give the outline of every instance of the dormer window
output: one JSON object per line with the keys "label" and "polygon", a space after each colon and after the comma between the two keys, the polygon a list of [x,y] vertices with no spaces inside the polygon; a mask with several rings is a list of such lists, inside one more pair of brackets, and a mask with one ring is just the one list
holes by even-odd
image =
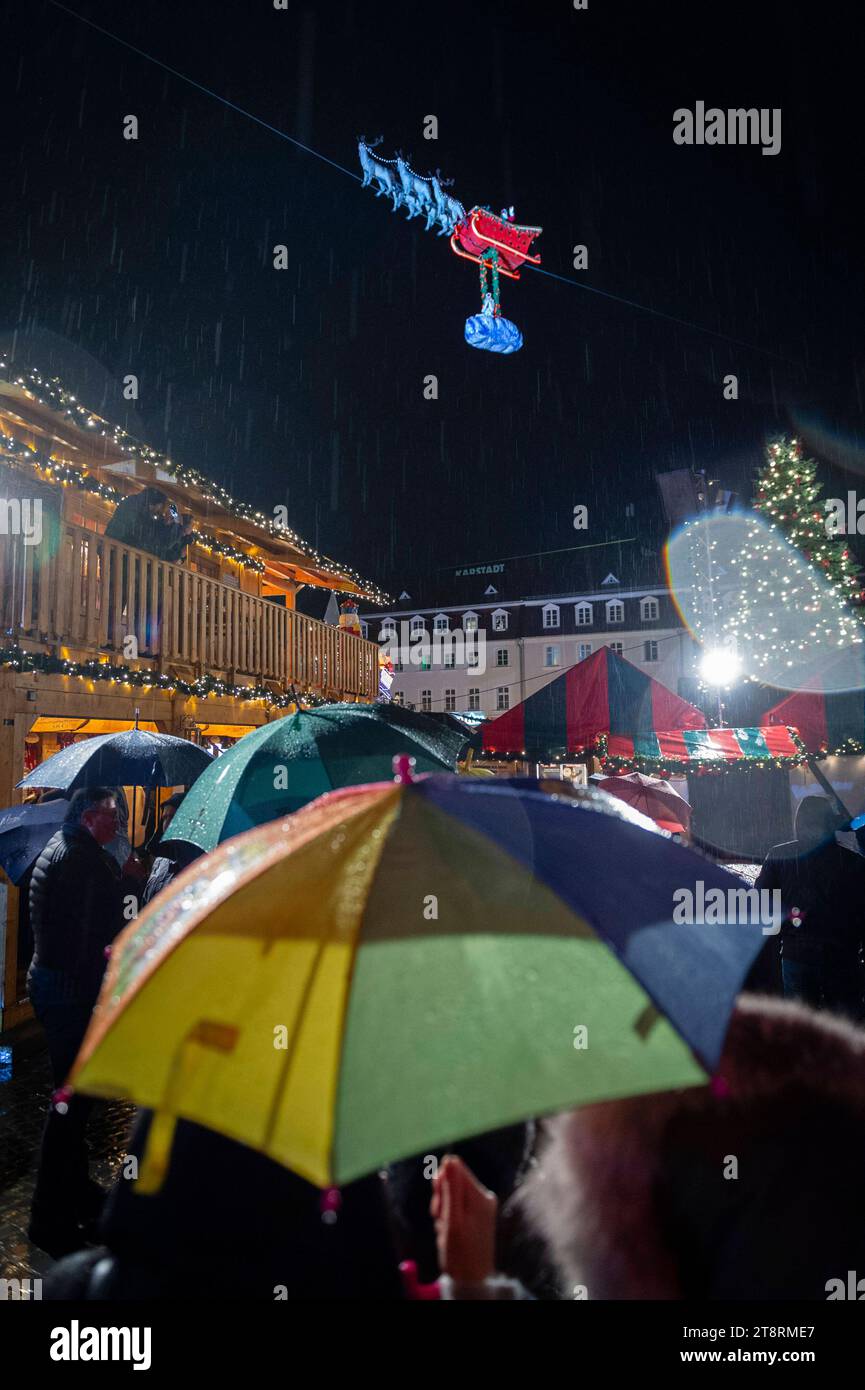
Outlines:
{"label": "dormer window", "polygon": [[659,603],[657,598],[653,596],[647,596],[640,600],[641,620],[645,622],[654,622],[659,620]]}
{"label": "dormer window", "polygon": [[476,612],[470,611],[463,614],[462,623],[464,632],[476,632],[478,629],[478,616]]}
{"label": "dormer window", "polygon": [[449,632],[449,620],[447,615],[439,614],[434,617],[434,632]]}
{"label": "dormer window", "polygon": [[382,639],[393,638],[396,636],[396,620],[392,618],[387,618],[382,621],[380,631],[380,635]]}
{"label": "dormer window", "polygon": [[508,628],[508,614],[506,610],[498,609],[492,613],[492,627],[494,632],[505,632]]}
{"label": "dormer window", "polygon": [[602,582],[602,586],[611,586],[620,584],[620,580],[611,571]]}
{"label": "dormer window", "polygon": [[486,596],[496,596],[498,591],[491,583],[484,592]]}
{"label": "dormer window", "polygon": [[621,600],[611,600],[607,602],[606,611],[607,623],[614,624],[623,623],[625,615],[624,605]]}
{"label": "dormer window", "polygon": [[577,627],[582,627],[591,625],[593,621],[593,609],[591,604],[587,602],[579,602],[575,607],[575,622]]}
{"label": "dormer window", "polygon": [[421,633],[425,632],[425,620],[422,616],[416,615],[411,618],[410,627],[410,632],[413,637],[417,633]]}
{"label": "dormer window", "polygon": [[560,625],[560,611],[557,605],[551,603],[544,606],[542,610],[542,622],[544,630],[558,629]]}

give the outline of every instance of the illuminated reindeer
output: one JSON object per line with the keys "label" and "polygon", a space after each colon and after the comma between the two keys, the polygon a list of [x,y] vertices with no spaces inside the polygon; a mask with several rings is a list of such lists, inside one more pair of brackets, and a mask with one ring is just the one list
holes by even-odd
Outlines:
{"label": "illuminated reindeer", "polygon": [[438,235],[451,234],[456,225],[465,218],[465,209],[457,199],[445,193],[444,189],[453,186],[453,179],[442,178],[441,171],[437,169],[431,180],[436,207],[428,216],[427,227],[428,231],[436,219],[440,224]]}
{"label": "illuminated reindeer", "polygon": [[428,180],[416,174],[408,165],[403,157],[402,152],[397,150],[396,165],[402,186],[404,201],[409,210],[408,215],[410,219],[424,211],[428,212],[434,206]]}
{"label": "illuminated reindeer", "polygon": [[386,165],[392,161],[383,162],[371,156],[371,151],[383,142],[383,134],[369,144],[362,135],[358,140],[358,150],[360,162],[363,172],[362,187],[370,185],[374,179],[378,181],[377,197],[385,193],[393,199],[393,212],[404,202],[403,195],[392,172]]}

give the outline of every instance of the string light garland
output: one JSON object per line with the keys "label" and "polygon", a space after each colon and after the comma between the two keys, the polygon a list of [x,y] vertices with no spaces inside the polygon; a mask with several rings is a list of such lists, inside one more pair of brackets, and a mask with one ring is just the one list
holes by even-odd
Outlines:
{"label": "string light garland", "polygon": [[826,751],[810,754],[796,731],[789,729],[791,737],[798,751],[793,755],[774,755],[770,757],[744,757],[728,760],[694,757],[687,758],[638,756],[627,758],[608,754],[608,737],[601,734],[589,751],[600,761],[605,771],[616,772],[628,772],[637,771],[665,778],[687,775],[721,775],[738,774],[746,771],[791,768],[805,765],[810,757],[823,760],[827,755]]}
{"label": "string light garland", "polygon": [[[298,550],[317,568],[337,581],[345,576],[358,587],[360,597],[378,606],[387,607],[391,602],[390,596],[348,566],[339,564],[310,545],[291,528],[279,525],[273,519],[242,500],[234,498],[226,489],[195,469],[177,463],[87,408],[65,389],[57,377],[46,378],[36,369],[15,367],[13,375],[9,362],[0,355],[0,375],[24,390],[38,403],[61,414],[81,428],[92,431],[107,439],[127,456],[160,468],[182,486],[196,490],[207,500],[259,529],[270,538],[287,542]],[[347,592],[336,582],[333,586],[337,592]]]}
{"label": "string light garland", "polygon": [[24,672],[66,676],[81,680],[100,681],[137,688],[146,688],[189,697],[219,696],[263,704],[271,708],[285,709],[292,705],[318,707],[327,703],[326,699],[310,691],[275,693],[265,686],[243,686],[224,681],[207,674],[191,682],[148,669],[138,669],[94,659],[84,662],[76,662],[50,654],[26,652],[16,645],[0,649],[0,666]]}
{"label": "string light garland", "polygon": [[203,533],[195,531],[191,537],[192,543],[209,552],[231,561],[255,573],[263,573],[266,565],[257,557],[249,555],[224,542],[218,540]]}

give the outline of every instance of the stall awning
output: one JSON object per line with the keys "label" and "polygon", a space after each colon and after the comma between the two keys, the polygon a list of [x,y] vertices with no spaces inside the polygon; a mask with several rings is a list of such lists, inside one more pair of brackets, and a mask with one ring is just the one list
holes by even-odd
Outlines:
{"label": "stall awning", "polygon": [[254,731],[259,726],[251,725],[242,725],[210,723],[206,724],[196,724],[197,732],[204,737],[223,737],[240,738]]}
{"label": "stall awning", "polygon": [[517,706],[483,725],[483,749],[498,756],[529,757],[543,762],[591,748],[601,735],[647,733],[657,729],[704,729],[706,720],[703,713],[608,647],[603,647],[527,698]]}
{"label": "stall awning", "polygon": [[677,775],[699,772],[728,771],[759,766],[797,766],[807,761],[808,752],[794,727],[751,728],[689,729],[644,733],[633,736],[613,735],[600,737],[593,750],[607,769]]}
{"label": "stall awning", "polygon": [[[121,732],[133,729],[135,725],[134,720],[102,719],[90,719],[84,718],[39,716],[30,730],[31,734],[50,733],[70,733],[91,735]],[[154,733],[161,732],[155,722],[138,720],[138,729]]]}

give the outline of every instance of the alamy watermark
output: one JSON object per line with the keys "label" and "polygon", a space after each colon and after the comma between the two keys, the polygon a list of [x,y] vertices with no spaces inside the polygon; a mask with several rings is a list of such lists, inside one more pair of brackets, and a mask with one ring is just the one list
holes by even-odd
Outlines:
{"label": "alamy watermark", "polygon": [[706,108],[705,102],[697,101],[693,111],[687,108],[678,108],[673,114],[674,127],[673,140],[678,145],[762,145],[762,155],[777,155],[781,148],[781,108],[738,108],[734,109]]}
{"label": "alamy watermark", "polygon": [[698,879],[692,888],[676,889],[673,894],[674,907],[672,917],[673,923],[689,925],[760,925],[763,936],[773,936],[779,933],[784,918],[780,889],[734,888],[706,887],[704,881]]}
{"label": "alamy watermark", "polygon": [[827,537],[833,537],[839,535],[849,535],[865,534],[865,498],[859,499],[855,491],[849,490],[846,500],[838,498],[824,499],[824,504],[826,509],[825,526]]}
{"label": "alamy watermark", "polygon": [[465,667],[482,675],[486,670],[486,633],[482,630],[461,628],[429,631],[402,619],[397,633],[395,624],[380,631],[378,639],[384,653],[397,667],[414,667],[423,670]]}
{"label": "alamy watermark", "polygon": [[0,498],[0,535],[10,535],[21,536],[25,546],[36,546],[42,543],[42,499],[14,498]]}

